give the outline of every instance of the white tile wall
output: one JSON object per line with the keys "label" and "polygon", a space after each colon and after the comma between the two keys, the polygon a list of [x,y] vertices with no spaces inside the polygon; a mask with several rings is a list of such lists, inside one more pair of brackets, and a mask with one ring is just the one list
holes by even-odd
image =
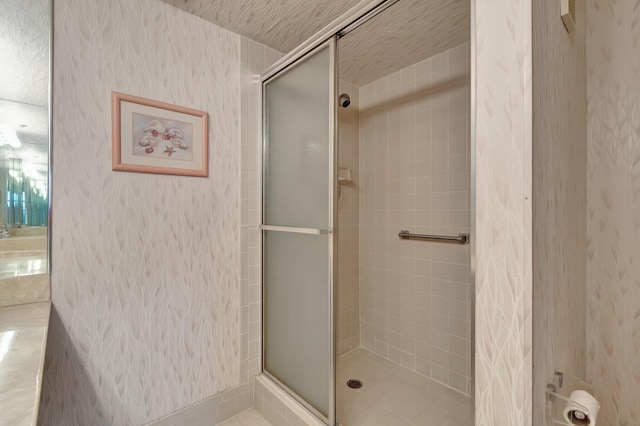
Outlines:
{"label": "white tile wall", "polygon": [[359,88],[341,79],[339,92],[349,94],[351,98],[351,104],[347,109],[339,108],[338,115],[339,124],[338,145],[338,166],[350,169],[353,182],[341,186],[340,197],[338,203],[338,223],[339,227],[338,242],[338,302],[337,325],[337,345],[338,355],[342,355],[355,349],[360,346],[359,319],[359,213],[359,110]]}
{"label": "white tile wall", "polygon": [[322,422],[312,415],[290,396],[272,382],[262,375],[255,378],[254,408],[268,420],[273,426],[325,426]]}
{"label": "white tile wall", "polygon": [[224,422],[219,424],[219,426],[272,426],[272,424],[265,419],[258,411],[252,408],[243,412]]}
{"label": "white tile wall", "polygon": [[403,228],[417,233],[456,234],[470,230],[469,195],[470,165],[469,122],[469,43],[465,43],[360,88],[360,297],[362,346],[404,366],[468,394],[470,390],[470,348],[471,320],[470,247],[400,239],[397,235]]}
{"label": "white tile wall", "polygon": [[241,176],[241,262],[240,375],[241,381],[245,381],[261,372],[260,352],[261,342],[261,288],[260,284],[261,264],[260,254],[261,234],[258,228],[261,222],[261,110],[260,99],[261,94],[260,73],[279,59],[283,54],[242,36],[241,41],[241,145],[242,153]]}

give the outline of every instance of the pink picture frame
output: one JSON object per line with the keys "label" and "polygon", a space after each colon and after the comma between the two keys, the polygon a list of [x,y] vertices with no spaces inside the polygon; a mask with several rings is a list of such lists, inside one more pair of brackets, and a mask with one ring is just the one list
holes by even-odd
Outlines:
{"label": "pink picture frame", "polygon": [[119,171],[201,177],[208,177],[208,112],[170,104],[113,91],[111,96],[112,104],[112,170]]}

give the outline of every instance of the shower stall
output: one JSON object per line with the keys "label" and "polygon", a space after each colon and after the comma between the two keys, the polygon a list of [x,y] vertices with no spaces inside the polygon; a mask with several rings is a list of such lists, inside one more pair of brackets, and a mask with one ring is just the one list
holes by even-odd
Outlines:
{"label": "shower stall", "polygon": [[263,322],[262,345],[263,373],[325,424],[349,426],[393,425],[473,425],[473,230],[470,74],[469,1],[434,2],[417,0],[386,0],[363,5],[339,19],[263,73],[262,254]]}

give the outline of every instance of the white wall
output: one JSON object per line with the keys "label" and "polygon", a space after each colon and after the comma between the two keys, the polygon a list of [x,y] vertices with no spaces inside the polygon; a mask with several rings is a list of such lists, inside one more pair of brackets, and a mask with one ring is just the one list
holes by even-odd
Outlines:
{"label": "white wall", "polygon": [[475,157],[476,182],[475,253],[476,262],[475,393],[476,426],[531,426],[532,396],[532,195],[532,123],[531,74],[532,0],[495,0],[490,2],[472,1],[472,28],[475,56],[472,65],[476,69],[474,89],[476,114],[475,121],[475,146],[471,149]]}
{"label": "white wall", "polygon": [[587,5],[588,125],[587,226],[588,245],[587,254],[587,377],[594,387],[602,408],[597,424],[629,426],[640,424],[640,317],[638,308],[640,301],[640,167],[640,68],[640,35],[638,2],[606,0],[588,0]]}
{"label": "white wall", "polygon": [[[40,422],[49,425],[140,425],[239,384],[240,186],[240,37],[158,0],[56,0],[55,5],[54,106],[52,248],[52,298],[54,306],[48,343]],[[203,110],[209,113],[209,178],[196,178],[116,172],[111,171],[111,115],[110,94],[113,90]]]}
{"label": "white wall", "polygon": [[471,319],[470,246],[399,240],[398,231],[405,229],[414,233],[452,235],[470,231],[469,44],[465,43],[361,87],[360,95],[360,296],[362,343],[364,347],[403,366],[468,394],[471,382]]}
{"label": "white wall", "polygon": [[533,192],[533,354],[534,370],[533,425],[552,424],[545,417],[545,388],[556,370],[585,379],[586,359],[586,216],[586,56],[585,37],[586,31],[584,2],[577,2],[578,26],[576,33],[568,34],[563,24],[555,1],[538,1],[533,4]]}

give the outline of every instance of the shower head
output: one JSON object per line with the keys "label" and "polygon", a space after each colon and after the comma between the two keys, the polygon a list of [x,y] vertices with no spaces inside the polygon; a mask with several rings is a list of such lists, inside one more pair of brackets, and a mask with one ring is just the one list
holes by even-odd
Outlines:
{"label": "shower head", "polygon": [[339,105],[343,108],[347,108],[351,104],[351,100],[349,95],[345,93],[344,93],[339,96]]}

